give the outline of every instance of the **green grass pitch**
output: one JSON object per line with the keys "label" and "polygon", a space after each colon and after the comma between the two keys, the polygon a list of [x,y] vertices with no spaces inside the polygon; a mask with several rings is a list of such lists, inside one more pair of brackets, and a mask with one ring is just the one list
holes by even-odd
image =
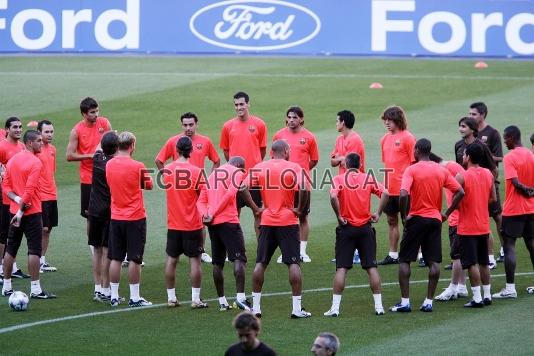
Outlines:
{"label": "green grass pitch", "polygon": [[[121,306],[117,312],[108,306],[92,301],[91,262],[85,234],[85,222],[79,215],[79,190],[76,164],[64,160],[69,131],[80,118],[78,105],[81,98],[92,95],[99,100],[102,114],[110,119],[114,129],[134,131],[138,139],[135,157],[153,168],[154,157],[165,140],[179,131],[179,115],[190,110],[200,115],[200,133],[209,135],[217,145],[223,122],[234,115],[231,96],[242,89],[251,95],[251,113],[266,119],[270,137],[284,125],[286,107],[297,104],[304,108],[306,127],[317,135],[321,156],[318,170],[323,171],[329,164],[328,157],[337,134],[335,127],[336,112],[346,108],[356,112],[356,127],[366,143],[367,167],[380,168],[379,139],[385,131],[378,116],[387,105],[398,104],[407,110],[410,130],[419,138],[426,137],[433,142],[433,151],[452,160],[454,143],[459,137],[456,124],[472,102],[482,100],[489,105],[488,122],[502,132],[505,126],[515,124],[521,128],[525,145],[534,129],[534,61],[489,61],[489,69],[474,70],[472,60],[398,60],[345,58],[165,57],[0,57],[0,119],[19,114],[25,122],[47,118],[55,123],[58,154],[57,180],[59,191],[60,226],[53,231],[47,258],[59,271],[40,276],[44,288],[57,293],[58,300],[31,301],[28,312],[18,313],[9,310],[6,298],[0,299],[0,354],[159,354],[220,355],[237,338],[230,323],[236,312],[219,313],[209,265],[203,264],[202,297],[210,300],[210,309],[193,311],[186,305],[172,310],[160,305],[166,302],[163,272],[166,233],[164,191],[158,190],[144,193],[148,216],[148,233],[141,289],[142,296],[161,306],[140,310],[130,310]],[[289,320],[291,302],[286,267],[272,263],[268,268],[262,301],[263,331],[259,337],[282,355],[306,355],[319,331],[334,331],[341,339],[341,355],[408,354],[456,354],[483,355],[502,352],[518,355],[533,354],[534,297],[526,294],[525,287],[534,283],[531,265],[522,242],[518,243],[517,272],[526,273],[517,277],[518,300],[495,301],[491,307],[480,310],[463,310],[463,300],[436,304],[432,313],[391,314],[376,318],[366,276],[359,266],[349,272],[339,318],[331,319],[321,316],[331,304],[331,284],[335,268],[332,264],[335,220],[329,205],[327,190],[313,191],[309,251],[312,263],[303,265],[303,306],[314,315],[308,320]],[[383,285],[383,299],[386,309],[400,298],[396,266],[379,267]],[[412,266],[411,300],[415,310],[423,300],[426,289],[426,269]],[[187,259],[182,259],[177,270],[177,292],[179,299],[186,301],[191,297]],[[254,261],[256,244],[251,224],[251,215],[247,210],[242,218],[246,239],[249,261]],[[378,259],[387,253],[386,221],[383,216],[377,227]],[[493,274],[492,288],[495,292],[504,285],[504,267],[500,264]],[[226,294],[232,298],[235,294],[231,267],[226,266]],[[14,280],[14,288],[28,292],[29,281]],[[447,286],[450,273],[443,270],[438,290]],[[246,290],[250,295],[252,262],[248,264]],[[123,272],[120,294],[128,296],[126,276]],[[449,253],[447,235],[443,230],[444,261]],[[25,251],[23,247],[19,253],[19,263],[26,270]],[[385,88],[378,90],[368,89],[371,82],[381,82]]]}

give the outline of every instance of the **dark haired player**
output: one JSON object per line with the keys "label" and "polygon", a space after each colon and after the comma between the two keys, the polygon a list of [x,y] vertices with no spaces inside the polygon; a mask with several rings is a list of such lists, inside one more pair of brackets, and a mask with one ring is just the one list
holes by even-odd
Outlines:
{"label": "dark haired player", "polygon": [[[223,150],[225,158],[228,161],[230,157],[239,156],[244,158],[246,171],[263,161],[266,153],[267,139],[267,129],[266,125],[262,119],[256,116],[250,115],[249,111],[250,107],[248,94],[244,92],[237,92],[233,97],[233,103],[237,116],[225,122],[222,129],[220,139],[220,148]],[[258,189],[251,187],[250,193],[256,205],[261,208],[262,202],[262,197]],[[237,205],[238,211],[247,204],[238,195],[237,200]],[[259,236],[259,227],[260,221],[259,217],[255,217],[255,225],[256,235]]]}
{"label": "dark haired player", "polygon": [[88,244],[93,247],[93,278],[95,287],[92,300],[104,302],[111,302],[111,293],[109,277],[109,269],[111,260],[108,257],[109,235],[109,229],[111,217],[111,196],[108,184],[106,178],[106,171],[107,163],[116,155],[118,148],[118,135],[113,131],[109,131],[103,135],[100,145],[97,148],[93,158],[93,164],[92,185],[88,209],[88,219],[89,223]]}
{"label": "dark haired player", "polygon": [[400,206],[399,199],[402,177],[405,170],[411,163],[415,161],[414,154],[415,137],[406,129],[408,125],[405,111],[400,106],[390,106],[384,110],[381,117],[387,129],[387,133],[382,137],[381,142],[382,161],[386,170],[385,181],[384,185],[388,189],[390,196],[384,212],[387,216],[387,220],[389,228],[389,253],[384,259],[378,262],[379,265],[395,264],[399,263],[399,259],[398,247],[400,235],[398,221],[398,217],[400,210]]}
{"label": "dark haired player", "polygon": [[[534,153],[521,145],[521,131],[515,126],[507,126],[504,131],[503,138],[509,153],[504,156],[505,190],[505,200],[503,210],[503,216],[502,233],[504,238],[506,285],[500,292],[493,295],[494,299],[517,298],[517,292],[515,286],[515,276],[516,258],[515,245],[517,239],[523,237],[525,245],[529,253],[531,261],[534,268]],[[527,292],[534,295],[534,287],[527,287]]]}
{"label": "dark haired player", "polygon": [[[409,296],[410,263],[416,261],[419,249],[422,251],[424,261],[429,268],[427,296],[420,308],[422,312],[432,312],[432,301],[439,278],[440,272],[440,264],[442,259],[441,242],[441,230],[442,218],[446,220],[457,206],[464,194],[463,189],[448,171],[435,162],[430,161],[429,156],[431,152],[431,142],[423,138],[416,142],[414,153],[417,163],[410,166],[406,169],[403,175],[400,193],[400,200],[401,216],[404,226],[404,234],[400,244],[399,263],[399,281],[402,300],[389,310],[395,312],[411,312]],[[445,213],[441,213],[443,187],[454,192],[453,202]]]}
{"label": "dark haired player", "polygon": [[[80,162],[79,168],[80,180],[80,196],[81,216],[87,219],[87,213],[91,190],[93,163],[93,157],[96,149],[99,144],[104,133],[111,130],[111,125],[107,118],[99,116],[99,105],[96,100],[90,97],[86,97],[80,103],[80,111],[83,119],[76,124],[70,133],[68,145],[66,151],[66,159],[70,162]],[[87,221],[87,235],[89,232],[89,221]]]}
{"label": "dark haired player", "polygon": [[[15,154],[24,150],[25,145],[20,141],[22,134],[22,123],[19,117],[9,117],[5,123],[5,128],[7,135],[5,139],[0,140],[0,160],[1,174],[5,175],[5,168],[8,162]],[[2,265],[1,263],[3,258],[8,235],[10,220],[10,201],[6,194],[2,192],[2,207],[0,221],[0,274],[3,274]],[[29,278],[30,276],[26,274],[16,266],[18,265],[14,261],[12,277],[17,278]]]}
{"label": "dark haired player", "polygon": [[[304,127],[304,114],[302,108],[295,106],[291,106],[286,112],[286,127],[278,131],[273,137],[273,142],[282,139],[287,141],[290,147],[290,154],[289,161],[299,164],[306,174],[310,177],[310,171],[317,165],[319,158],[318,146],[315,136]],[[311,194],[307,191],[307,205],[299,218],[300,240],[300,253],[302,262],[309,263],[311,260],[306,251],[309,235],[309,229],[308,216],[310,211],[311,199]],[[298,194],[296,191],[295,196],[295,204],[298,205]],[[282,257],[277,258],[277,263],[282,263]]]}
{"label": "dark haired player", "polygon": [[[334,177],[330,193],[331,204],[339,224],[336,228],[336,242],[335,246],[336,262],[336,272],[333,284],[333,297],[331,309],[324,313],[325,316],[338,316],[341,299],[345,284],[346,274],[352,267],[354,250],[358,248],[360,255],[362,268],[367,272],[374,301],[376,315],[384,315],[382,301],[380,279],[376,262],[376,232],[370,223],[377,223],[388,200],[388,193],[382,185],[371,178],[366,174],[359,171],[360,165],[360,156],[356,153],[348,153],[345,158],[345,166],[348,170]],[[371,197],[372,193],[380,198],[380,203],[376,213],[371,214]]]}
{"label": "dark haired player", "polygon": [[37,124],[37,130],[41,133],[43,141],[41,152],[37,154],[43,165],[42,173],[39,185],[39,193],[42,204],[43,234],[42,241],[42,254],[40,260],[40,273],[57,271],[57,268],[50,265],[46,260],[45,256],[48,249],[50,235],[53,228],[58,225],[57,189],[55,181],[56,163],[56,149],[52,142],[54,135],[54,127],[51,121],[43,120]]}
{"label": "dark haired player", "polygon": [[[183,132],[168,139],[156,157],[155,164],[161,172],[167,160],[172,159],[172,161],[176,160],[178,156],[176,149],[176,144],[179,138],[186,136],[192,140],[193,148],[189,161],[192,164],[204,170],[206,157],[213,162],[212,170],[220,166],[220,161],[219,156],[214,146],[209,137],[201,135],[196,132],[198,127],[198,118],[193,112],[188,112],[181,115],[180,120]],[[204,251],[201,256],[201,261],[207,263],[212,263],[212,258]],[[203,229],[202,246],[204,246],[205,233]]]}
{"label": "dark haired player", "polygon": [[250,312],[243,312],[238,314],[233,321],[233,325],[237,332],[239,342],[229,347],[225,352],[225,356],[243,356],[247,355],[268,356],[274,356],[277,354],[271,348],[259,340],[258,338],[261,328],[261,323],[259,319]]}
{"label": "dark haired player", "polygon": [[[477,141],[466,146],[464,157],[464,166],[467,166],[467,170],[458,174],[455,179],[463,186],[465,194],[458,208],[459,212],[459,219],[457,231],[460,244],[460,259],[463,268],[468,270],[471,287],[474,298],[463,307],[478,308],[491,304],[489,258],[487,254],[490,225],[488,211],[488,205],[496,200],[496,196],[493,175],[488,169],[479,166],[484,157],[484,144]],[[481,293],[481,284],[483,291],[483,300]]]}
{"label": "dark haired player", "polygon": [[[481,142],[487,145],[497,166],[503,159],[503,153],[501,137],[498,131],[487,123],[487,119],[488,109],[485,103],[481,102],[477,102],[470,105],[469,116],[477,121],[478,125],[478,137]],[[502,212],[499,190],[499,180],[495,178],[497,197],[497,201],[490,206],[490,213],[495,223],[501,246],[499,256],[495,262],[504,262],[504,255],[503,246],[504,242],[501,234]],[[493,250],[492,246],[489,247]]]}
{"label": "dark haired player", "polygon": [[[224,291],[224,277],[223,270],[225,262],[225,255],[234,265],[234,272],[237,294],[234,306],[244,310],[251,311],[251,304],[246,300],[245,291],[245,276],[247,260],[243,233],[239,221],[236,204],[236,195],[245,177],[244,168],[244,160],[241,156],[231,157],[229,161],[213,171],[209,177],[207,183],[201,191],[197,204],[198,209],[202,217],[204,224],[208,226],[211,242],[213,258],[213,277],[218,296],[221,311],[232,309],[226,298]],[[255,206],[249,194],[249,205]],[[259,210],[254,211],[258,214]]]}
{"label": "dark haired player", "polygon": [[4,193],[8,196],[10,204],[10,233],[7,241],[6,252],[3,263],[4,271],[4,282],[2,290],[2,296],[10,296],[13,292],[11,278],[13,270],[13,264],[20,246],[23,234],[26,236],[28,248],[28,266],[31,278],[31,289],[30,298],[45,299],[55,298],[56,296],[41,289],[39,278],[39,263],[41,254],[42,230],[41,202],[39,196],[39,180],[41,176],[42,163],[35,155],[40,152],[42,145],[42,137],[40,133],[34,130],[27,130],[24,135],[23,140],[26,149],[14,155],[8,163],[5,178],[2,185]]}
{"label": "dark haired player", "polygon": [[[476,142],[484,143],[479,138],[478,127],[478,121],[471,117],[462,117],[459,121],[459,132],[462,138],[462,139],[455,143],[455,154],[457,163],[464,165],[463,156],[467,145]],[[497,182],[498,172],[496,163],[488,146],[484,144],[484,153],[479,166],[490,170],[494,176],[494,177]],[[501,210],[499,194],[497,189],[497,201],[492,203],[489,209],[490,216],[497,216],[496,224],[500,227],[500,218]],[[490,231],[490,237],[488,241],[489,269],[493,269],[497,266],[493,251],[493,236]],[[468,168],[465,165],[464,168]]]}
{"label": "dark haired player", "polygon": [[192,289],[192,298],[191,307],[195,309],[208,307],[208,305],[200,299],[201,279],[202,278],[200,257],[203,252],[202,239],[202,232],[203,228],[201,216],[196,206],[198,198],[204,184],[202,170],[188,161],[194,148],[191,139],[185,135],[176,142],[176,150],[178,154],[178,159],[165,166],[162,172],[165,185],[167,204],[167,235],[165,273],[165,280],[169,307],[175,307],[179,305],[175,290],[176,268],[179,257],[182,253],[189,258]]}
{"label": "dark haired player", "polygon": [[116,307],[120,304],[119,291],[119,286],[121,270],[121,264],[127,254],[129,263],[128,270],[128,279],[130,291],[129,307],[139,307],[152,305],[152,303],[141,297],[139,293],[141,270],[146,239],[146,214],[143,199],[142,189],[152,190],[153,184],[152,180],[148,173],[144,164],[131,158],[135,149],[136,137],[130,132],[121,132],[118,136],[118,154],[108,162],[106,168],[106,178],[111,194],[111,216],[108,255],[111,260],[109,272],[111,292],[110,306]]}
{"label": "dark haired player", "polygon": [[[306,204],[306,183],[302,169],[297,163],[289,162],[290,146],[283,140],[277,140],[272,145],[273,159],[258,164],[251,170],[245,182],[246,186],[256,186],[260,189],[265,210],[261,214],[260,234],[258,242],[256,263],[253,274],[253,314],[261,315],[260,301],[265,271],[277,247],[282,251],[282,262],[288,266],[290,284],[292,288],[292,309],[291,318],[305,318],[310,317],[311,313],[305,311],[301,306],[302,280],[300,265],[299,234],[298,219]],[[297,188],[299,192],[299,206],[294,209],[294,192]]]}

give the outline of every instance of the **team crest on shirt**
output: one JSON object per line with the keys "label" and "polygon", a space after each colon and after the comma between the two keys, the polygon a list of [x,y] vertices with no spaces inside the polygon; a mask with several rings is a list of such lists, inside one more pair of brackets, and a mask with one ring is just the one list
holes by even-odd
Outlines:
{"label": "team crest on shirt", "polygon": [[485,143],[487,142],[488,138],[487,136],[482,136],[481,139],[482,142]]}
{"label": "team crest on shirt", "polygon": [[250,133],[254,133],[256,131],[256,127],[252,125],[248,127],[248,129]]}
{"label": "team crest on shirt", "polygon": [[98,130],[99,134],[103,134],[104,132],[104,128],[103,127],[99,127]]}
{"label": "team crest on shirt", "polygon": [[203,144],[202,143],[198,143],[197,142],[196,147],[198,150],[202,150],[203,146]]}
{"label": "team crest on shirt", "polygon": [[300,144],[302,145],[306,144],[306,138],[302,137],[301,137],[299,141]]}
{"label": "team crest on shirt", "polygon": [[394,143],[395,146],[400,146],[401,144],[400,140],[396,140]]}

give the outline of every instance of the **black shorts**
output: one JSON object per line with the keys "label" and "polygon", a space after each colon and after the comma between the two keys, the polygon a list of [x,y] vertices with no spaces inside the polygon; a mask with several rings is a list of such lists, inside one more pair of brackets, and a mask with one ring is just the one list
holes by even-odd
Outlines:
{"label": "black shorts", "polygon": [[280,247],[282,255],[282,263],[287,264],[300,264],[300,250],[299,229],[299,225],[277,226],[272,226],[260,225],[260,234],[258,240],[257,254],[256,263],[260,263],[268,265],[277,247]]}
{"label": "black shorts", "polygon": [[203,228],[191,231],[173,230],[167,230],[167,237],[166,252],[168,256],[176,258],[183,254],[188,257],[199,257],[204,251],[202,244],[202,236]]}
{"label": "black shorts", "polygon": [[85,218],[88,218],[88,211],[90,199],[91,191],[91,184],[87,184],[81,183],[80,186],[80,190],[81,194],[80,198],[81,208],[80,215]]}
{"label": "black shorts", "polygon": [[455,260],[460,259],[460,249],[457,231],[457,226],[449,226],[449,233],[450,251],[450,255],[451,259]]}
{"label": "black shorts", "polygon": [[519,238],[523,237],[526,241],[534,238],[534,214],[524,214],[526,215],[507,216],[503,216],[502,219],[501,231],[504,236],[511,238]]}
{"label": "black shorts", "polygon": [[[310,211],[311,199],[311,192],[306,190],[307,202],[304,207],[302,214],[302,216],[306,216],[309,215]],[[297,208],[298,208],[299,202],[299,191],[295,192],[294,201],[294,207]]]}
{"label": "black shorts", "polygon": [[49,230],[54,227],[58,226],[58,211],[57,200],[53,200],[49,201],[42,201],[42,212],[43,228],[48,228]]}
{"label": "black shorts", "polygon": [[246,252],[244,242],[244,236],[240,224],[236,223],[222,223],[220,224],[212,225],[208,226],[209,233],[211,242],[212,262],[215,265],[224,265],[225,257],[228,256],[228,259],[233,262],[237,260],[243,261],[245,264],[247,261]]}
{"label": "black shorts", "polygon": [[398,196],[389,196],[388,202],[384,208],[383,212],[387,215],[395,215],[399,213],[400,211],[400,197]]}
{"label": "black shorts", "polygon": [[489,265],[488,244],[489,234],[482,235],[458,235],[458,239],[460,242],[460,259],[463,269],[466,269],[476,264],[485,266]]}
{"label": "black shorts", "polygon": [[9,210],[11,206],[3,204],[2,203],[0,214],[0,243],[5,244],[6,244],[8,236],[8,234],[10,226],[11,215]]}
{"label": "black shorts", "polygon": [[361,267],[364,269],[372,268],[377,266],[376,255],[376,234],[375,229],[368,223],[362,226],[353,226],[349,224],[337,226],[336,229],[336,241],[335,246],[336,268],[342,268],[351,269],[353,266],[354,253],[357,248],[358,250],[361,261]]}
{"label": "black shorts", "polygon": [[[21,217],[21,222],[19,227],[10,226],[8,236],[6,247],[6,250],[12,257],[16,257],[19,248],[21,244],[23,234],[26,236],[28,248],[28,255],[36,255],[41,257],[42,247],[42,217],[41,213],[36,213]],[[10,213],[10,220],[14,215]]]}
{"label": "black shorts", "polygon": [[412,216],[405,224],[402,239],[400,243],[399,262],[413,262],[417,260],[418,253],[420,248],[425,262],[432,262],[441,263],[442,259],[441,240],[441,220],[434,218],[430,218],[418,216]]}
{"label": "black shorts", "polygon": [[[249,189],[252,199],[254,202],[258,207],[262,207],[262,200],[261,193],[259,188],[258,188],[253,187]],[[236,197],[237,208],[240,209],[246,206],[247,206],[246,202],[242,199],[239,193],[238,193]]]}
{"label": "black shorts", "polygon": [[128,261],[131,261],[141,265],[143,260],[144,250],[146,239],[146,218],[132,221],[112,220],[111,219],[110,226],[108,256],[111,260],[123,261],[127,253]]}
{"label": "black shorts", "polygon": [[496,196],[496,201],[488,205],[489,216],[492,217],[494,216],[502,213],[502,209],[500,197],[499,188],[499,182],[495,180]]}
{"label": "black shorts", "polygon": [[102,217],[97,217],[89,215],[88,218],[89,224],[88,241],[88,245],[96,247],[108,247],[109,242],[110,226],[110,219]]}

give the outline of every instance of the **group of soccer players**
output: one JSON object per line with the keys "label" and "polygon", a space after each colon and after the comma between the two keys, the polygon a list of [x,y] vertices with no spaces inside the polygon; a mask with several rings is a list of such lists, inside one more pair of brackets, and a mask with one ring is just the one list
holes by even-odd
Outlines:
{"label": "group of soccer players", "polygon": [[[264,161],[267,151],[267,127],[263,120],[249,113],[249,95],[239,91],[233,98],[236,116],[223,124],[219,145],[227,162],[222,165],[211,139],[196,132],[199,118],[189,111],[180,117],[183,132],[167,140],[155,159],[158,174],[155,182],[146,166],[132,158],[137,138],[130,132],[115,133],[107,119],[100,116],[98,103],[92,98],[86,98],[79,104],[83,119],[71,130],[67,152],[67,161],[80,161],[81,215],[87,218],[87,233],[93,259],[94,299],[117,306],[125,299],[119,296],[121,265],[127,260],[130,308],[153,304],[140,296],[140,281],[147,227],[142,189],[150,190],[157,184],[165,190],[167,205],[167,231],[165,279],[169,307],[180,305],[175,291],[177,262],[181,254],[189,257],[192,289],[191,308],[204,308],[208,306],[200,297],[202,260],[213,263],[213,277],[221,311],[240,308],[261,316],[261,296],[265,271],[278,247],[282,252],[277,262],[286,264],[292,292],[292,318],[306,318],[312,315],[301,306],[302,278],[300,262],[312,262],[306,251],[309,232],[308,216],[311,203],[311,172],[319,160],[318,146],[314,135],[304,127],[304,111],[296,105],[286,111],[286,125],[273,136],[269,160]],[[500,134],[486,123],[487,106],[476,102],[459,122],[460,141],[454,147],[456,162],[444,160],[432,152],[431,142],[423,138],[418,140],[409,132],[405,111],[399,106],[386,107],[381,117],[387,130],[381,141],[384,183],[377,182],[376,174],[367,174],[365,166],[365,147],[361,136],[354,130],[355,116],[349,110],[338,111],[336,125],[338,135],[329,162],[340,171],[333,179],[330,191],[331,206],[337,219],[332,306],[324,316],[338,316],[346,275],[356,258],[368,274],[377,316],[384,314],[378,265],[399,264],[400,302],[389,309],[393,312],[411,312],[409,293],[410,263],[416,261],[429,268],[427,295],[419,310],[431,312],[442,260],[441,224],[448,219],[453,273],[450,286],[435,299],[445,301],[467,295],[463,269],[468,271],[473,297],[464,307],[480,307],[491,304],[493,298],[515,298],[515,240],[523,236],[534,267],[534,153],[521,145],[521,135],[518,127],[510,126],[504,130],[504,141],[510,152],[504,158],[506,193],[503,210],[498,197],[498,164],[503,158]],[[29,130],[24,134],[23,145],[19,143],[22,127],[19,119],[6,121],[6,139],[0,142],[0,157],[6,168],[3,185],[3,201],[11,203],[2,214],[0,237],[9,235],[5,254],[3,296],[12,293],[10,275],[23,232],[27,235],[33,297],[47,299],[55,296],[39,288],[39,270],[53,269],[44,258],[50,232],[57,223],[57,207],[54,182],[55,150],[51,144],[54,126],[48,121],[39,122],[38,131]],[[248,206],[254,214],[257,243],[256,261],[252,278],[252,304],[246,299],[245,288],[247,255],[240,220],[241,208]],[[490,215],[495,220],[501,243],[507,282],[504,290],[492,295],[490,291],[490,270],[495,264],[489,220]],[[376,234],[372,224],[378,222],[382,213],[386,213],[389,230],[389,253],[381,262],[376,260]],[[235,303],[231,305],[225,296],[223,269],[226,261],[233,262],[236,287]],[[206,254],[204,248],[205,226],[210,236],[212,257]],[[377,211],[371,212],[371,194],[380,198]],[[446,192],[447,210],[441,213],[443,188]],[[206,157],[213,163],[209,174],[203,170]],[[400,248],[399,216],[404,228]]]}

